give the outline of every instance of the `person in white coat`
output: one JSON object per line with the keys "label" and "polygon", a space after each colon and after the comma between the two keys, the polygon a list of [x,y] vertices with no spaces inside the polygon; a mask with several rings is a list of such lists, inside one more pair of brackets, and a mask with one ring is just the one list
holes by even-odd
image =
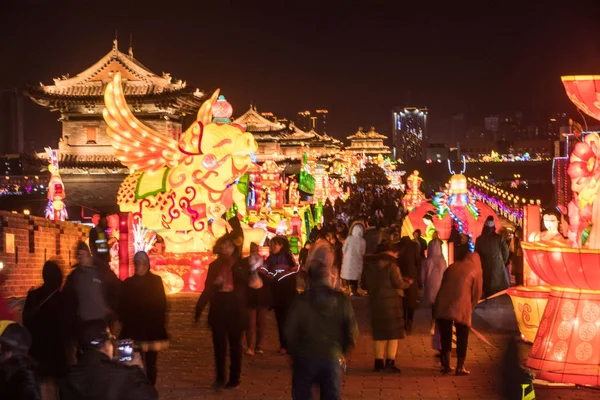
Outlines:
{"label": "person in white coat", "polygon": [[363,238],[365,229],[363,224],[359,222],[354,222],[350,229],[350,233],[343,245],[343,256],[341,272],[341,278],[347,280],[351,289],[351,295],[355,296],[359,296],[358,289],[358,283],[361,278],[363,267],[363,260],[366,250],[366,240]]}
{"label": "person in white coat", "polygon": [[[433,307],[434,302],[440,287],[444,273],[447,267],[447,262],[442,253],[442,243],[436,231],[432,235],[432,239],[429,244],[427,250],[427,259],[423,262],[421,270],[421,281],[424,285],[423,304],[426,307]],[[435,321],[433,321],[430,333],[434,334]]]}

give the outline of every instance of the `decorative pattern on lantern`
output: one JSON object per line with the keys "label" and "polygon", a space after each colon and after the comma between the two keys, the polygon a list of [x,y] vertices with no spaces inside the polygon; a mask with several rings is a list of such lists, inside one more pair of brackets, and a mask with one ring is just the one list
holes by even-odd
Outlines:
{"label": "decorative pattern on lantern", "polygon": [[[200,109],[195,122],[187,129],[179,142],[155,131],[135,118],[126,103],[121,86],[121,77],[118,72],[107,86],[104,96],[106,107],[102,113],[108,126],[107,132],[118,159],[134,171],[121,185],[117,200],[122,212],[131,212],[137,217],[142,217],[147,228],[160,232],[164,238],[168,251],[208,251],[214,239],[208,227],[209,219],[219,219],[233,204],[233,184],[242,177],[252,164],[251,154],[257,150],[257,145],[252,135],[239,126],[213,122],[213,112],[219,93],[218,89]],[[231,113],[224,97],[217,112],[221,120]],[[174,245],[192,240],[192,245],[180,246]]]}
{"label": "decorative pattern on lantern", "polygon": [[541,319],[547,304],[550,291],[548,287],[539,286],[533,287],[512,287],[508,289],[508,293],[511,298],[522,339],[527,342],[533,343],[539,327]]}
{"label": "decorative pattern on lantern", "polygon": [[216,103],[214,104],[212,112],[214,117],[213,122],[220,123],[231,123],[230,119],[233,113],[233,109],[231,105],[225,98],[222,94],[218,98]]}
{"label": "decorative pattern on lantern", "polygon": [[565,76],[561,77],[563,85],[570,100],[583,112],[595,119],[600,120],[600,76],[592,75],[586,75],[582,76]]}
{"label": "decorative pattern on lantern", "polygon": [[[539,378],[557,382],[600,386],[600,337],[598,331],[600,324],[600,230],[600,166],[598,160],[600,137],[594,133],[587,135],[583,142],[577,143],[572,153],[568,172],[571,178],[574,198],[569,207],[569,241],[543,240],[542,235],[535,235],[540,241],[522,244],[524,255],[533,272],[552,287],[526,366],[534,370]],[[582,111],[595,118],[600,120],[600,103],[597,96],[596,84],[597,76],[562,77],[568,96]]]}

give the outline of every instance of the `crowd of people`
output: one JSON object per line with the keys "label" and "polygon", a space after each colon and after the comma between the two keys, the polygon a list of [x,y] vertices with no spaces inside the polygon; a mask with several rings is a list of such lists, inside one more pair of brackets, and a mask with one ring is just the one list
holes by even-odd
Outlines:
{"label": "crowd of people", "polygon": [[[252,356],[263,354],[268,312],[274,311],[278,335],[278,352],[291,356],[293,399],[311,399],[313,385],[318,385],[323,399],[339,399],[346,358],[356,343],[358,330],[350,297],[368,296],[375,372],[400,373],[402,369],[396,363],[400,340],[412,334],[415,311],[419,306],[431,309],[431,335],[437,337],[441,374],[469,375],[465,365],[472,311],[481,299],[502,291],[509,286],[507,263],[512,262],[515,278],[519,280],[520,230],[514,236],[497,234],[493,220],[488,220],[472,254],[469,236],[453,231],[454,263],[448,266],[442,251],[442,242],[434,231],[428,244],[417,229],[412,237],[402,236],[400,228],[404,212],[395,191],[356,191],[345,203],[325,204],[323,225],[314,228],[297,258],[292,254],[288,240],[280,235],[269,241],[270,253],[267,259],[260,255],[258,245],[253,243],[246,258],[241,253],[242,233],[235,229],[217,240],[212,252],[218,257],[209,266],[204,289],[195,306],[195,322],[200,321],[207,306],[214,353],[215,377],[213,389],[235,389],[241,385],[243,355]],[[141,251],[134,256],[135,275],[122,282],[114,275],[106,262],[101,229],[94,234],[93,254],[84,242],[77,247],[77,263],[63,285],[63,273],[59,265],[49,260],[43,267],[43,286],[29,292],[23,312],[23,326],[12,322],[0,322],[0,398],[31,399],[45,398],[78,399],[156,399],[157,357],[169,345],[166,327],[167,302],[161,278],[151,272],[148,255]],[[457,339],[457,363],[454,369],[450,364],[453,330]],[[0,304],[1,319],[15,320]],[[227,373],[227,353],[230,359]]]}

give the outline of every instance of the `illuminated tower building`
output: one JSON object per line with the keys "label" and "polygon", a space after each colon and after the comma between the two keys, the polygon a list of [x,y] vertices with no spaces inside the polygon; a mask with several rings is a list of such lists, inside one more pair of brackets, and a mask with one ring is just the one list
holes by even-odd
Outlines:
{"label": "illuminated tower building", "polygon": [[419,160],[424,158],[424,151],[427,141],[427,118],[428,112],[427,108],[404,107],[403,109],[398,109],[393,112],[393,154],[395,159],[408,160]]}

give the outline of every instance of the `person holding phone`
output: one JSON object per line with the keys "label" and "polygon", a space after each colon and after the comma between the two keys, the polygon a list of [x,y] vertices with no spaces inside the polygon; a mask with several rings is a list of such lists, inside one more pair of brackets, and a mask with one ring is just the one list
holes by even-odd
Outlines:
{"label": "person holding phone", "polygon": [[120,317],[123,325],[120,335],[120,339],[132,339],[139,348],[144,362],[147,375],[152,384],[156,386],[157,374],[157,360],[158,352],[166,349],[169,345],[166,324],[167,302],[164,287],[161,278],[150,271],[150,261],[146,252],[137,252],[134,257],[135,275],[125,280],[120,305]]}
{"label": "person holding phone", "polygon": [[131,348],[130,357],[119,356],[114,359],[115,347],[114,337],[105,322],[96,320],[86,323],[82,328],[80,335],[80,345],[83,351],[78,364],[71,367],[65,378],[59,381],[60,400],[98,399],[131,400],[151,400],[158,399],[158,393],[146,376],[143,369],[143,363],[140,353],[133,351],[133,345]]}

